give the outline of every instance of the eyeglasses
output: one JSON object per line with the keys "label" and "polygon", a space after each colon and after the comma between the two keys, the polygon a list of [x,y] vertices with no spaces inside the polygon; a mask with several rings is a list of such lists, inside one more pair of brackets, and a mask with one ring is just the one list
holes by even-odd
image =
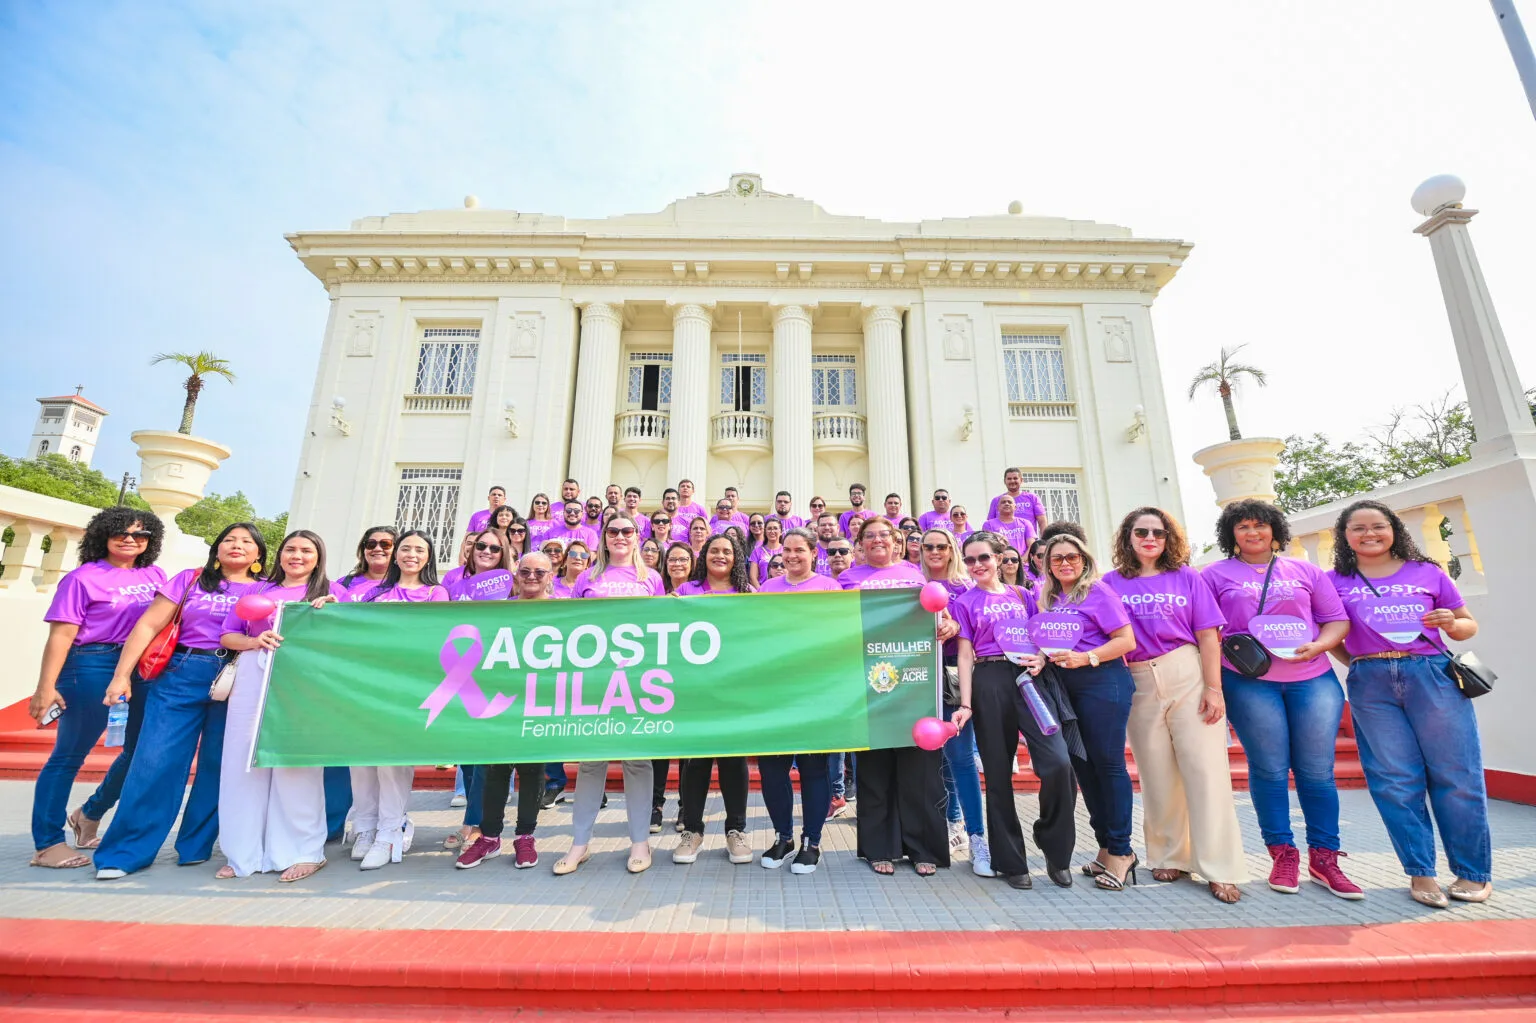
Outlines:
{"label": "eyeglasses", "polygon": [[990,563],[993,559],[992,553],[984,553],[976,556],[964,556],[962,560],[965,565],[969,567],[979,563]]}
{"label": "eyeglasses", "polygon": [[670,567],[686,567],[691,564],[691,559],[681,556],[667,558],[666,564]]}
{"label": "eyeglasses", "polygon": [[112,534],[112,539],[123,542],[140,543],[147,543],[152,539],[152,535],[149,531],[126,531]]}
{"label": "eyeglasses", "polygon": [[923,543],[921,549],[925,552],[936,552],[948,550],[951,546],[943,543],[937,544],[933,544]]}
{"label": "eyeglasses", "polygon": [[376,550],[391,551],[394,545],[394,541],[387,539],[369,539],[364,542],[364,549],[369,551]]}
{"label": "eyeglasses", "polygon": [[569,560],[588,560],[591,556],[589,552],[583,550],[581,551],[573,551],[569,552],[568,557]]}
{"label": "eyeglasses", "polygon": [[1083,559],[1081,554],[1075,553],[1052,555],[1049,560],[1052,565],[1069,565],[1080,564]]}
{"label": "eyeglasses", "polygon": [[550,575],[550,571],[543,569],[519,569],[517,573],[519,578],[529,580],[542,580]]}
{"label": "eyeglasses", "polygon": [[474,549],[478,552],[484,552],[488,551],[498,554],[502,553],[504,549],[502,546],[485,542],[475,542]]}
{"label": "eyeglasses", "polygon": [[861,535],[864,540],[888,540],[893,538],[894,534],[887,530],[874,531],[864,530]]}
{"label": "eyeglasses", "polygon": [[1390,523],[1377,523],[1368,525],[1352,525],[1347,528],[1347,534],[1355,536],[1360,536],[1368,534],[1388,534],[1392,532],[1392,527]]}
{"label": "eyeglasses", "polygon": [[636,531],[634,527],[609,526],[606,530],[606,535],[611,538],[627,537],[632,537]]}
{"label": "eyeglasses", "polygon": [[852,555],[852,547],[832,547],[827,549],[827,555],[830,557],[847,557]]}
{"label": "eyeglasses", "polygon": [[1002,564],[1006,564],[1017,565],[1021,563],[1021,559],[1018,557],[1004,557],[1000,560]]}
{"label": "eyeglasses", "polygon": [[1132,531],[1133,535],[1139,539],[1144,539],[1150,537],[1160,540],[1164,540],[1167,535],[1167,530],[1162,528],[1134,527]]}

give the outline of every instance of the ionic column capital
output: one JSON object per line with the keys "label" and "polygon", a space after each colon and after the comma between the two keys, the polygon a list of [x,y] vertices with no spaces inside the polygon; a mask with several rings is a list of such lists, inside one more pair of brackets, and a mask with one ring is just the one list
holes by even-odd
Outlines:
{"label": "ionic column capital", "polygon": [[863,323],[866,330],[874,326],[889,323],[899,326],[904,307],[886,304],[862,303]]}
{"label": "ionic column capital", "polygon": [[667,306],[673,316],[674,328],[688,321],[702,321],[709,326],[713,326],[713,311],[716,305],[711,302],[669,302]]}
{"label": "ionic column capital", "polygon": [[769,303],[772,320],[775,327],[782,323],[799,322],[810,326],[817,307],[817,303]]}
{"label": "ionic column capital", "polygon": [[623,302],[601,301],[581,303],[579,307],[582,311],[584,324],[591,319],[606,321],[618,328],[622,328],[623,308]]}

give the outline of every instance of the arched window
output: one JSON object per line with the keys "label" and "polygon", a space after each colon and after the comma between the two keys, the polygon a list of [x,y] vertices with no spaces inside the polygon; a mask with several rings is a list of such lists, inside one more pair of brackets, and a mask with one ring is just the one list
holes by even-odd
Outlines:
{"label": "arched window", "polygon": [[77,445],[71,448],[70,457],[71,461],[79,462],[83,449]]}
{"label": "arched window", "polygon": [[45,440],[40,442],[38,450],[38,455],[41,456],[49,452],[49,441]]}

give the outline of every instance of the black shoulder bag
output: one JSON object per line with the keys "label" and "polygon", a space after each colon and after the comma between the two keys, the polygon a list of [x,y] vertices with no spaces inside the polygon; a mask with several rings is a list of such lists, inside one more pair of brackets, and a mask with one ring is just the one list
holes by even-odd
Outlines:
{"label": "black shoulder bag", "polygon": [[[1472,699],[1492,692],[1498,676],[1472,652],[1468,651],[1453,655],[1437,638],[1439,630],[1435,629],[1434,633],[1426,632],[1422,633],[1430,644],[1440,650],[1449,660],[1444,670],[1447,675],[1457,686],[1465,697]],[[1363,573],[1356,572],[1358,576],[1376,597],[1380,597],[1380,593]]]}
{"label": "black shoulder bag", "polygon": [[[1224,635],[1221,645],[1223,656],[1238,673],[1248,678],[1260,678],[1271,670],[1272,663],[1270,652],[1253,636],[1246,633]],[[1262,615],[1276,558],[1272,556],[1266,571],[1255,616]]]}

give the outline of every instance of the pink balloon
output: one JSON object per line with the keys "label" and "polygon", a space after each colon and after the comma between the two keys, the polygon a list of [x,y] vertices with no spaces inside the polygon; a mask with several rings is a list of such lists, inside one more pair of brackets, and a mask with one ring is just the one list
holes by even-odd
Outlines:
{"label": "pink balloon", "polygon": [[275,602],[266,596],[257,594],[247,594],[239,599],[235,606],[236,615],[244,621],[257,621],[270,617],[275,613],[277,606]]}
{"label": "pink balloon", "polygon": [[930,716],[921,718],[914,723],[912,733],[915,744],[925,750],[932,751],[940,749],[946,741],[958,734],[958,730],[952,723]]}
{"label": "pink balloon", "polygon": [[919,598],[921,606],[927,611],[936,613],[945,609],[949,603],[950,597],[947,588],[941,583],[937,581],[931,581],[922,587]]}

